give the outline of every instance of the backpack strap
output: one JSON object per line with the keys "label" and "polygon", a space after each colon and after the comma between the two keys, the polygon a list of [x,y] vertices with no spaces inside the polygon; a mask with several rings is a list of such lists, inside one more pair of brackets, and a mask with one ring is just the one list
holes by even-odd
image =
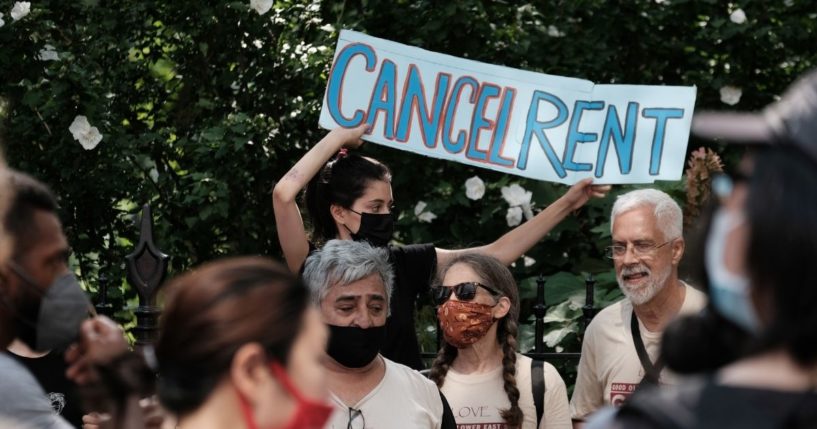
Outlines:
{"label": "backpack strap", "polygon": [[538,429],[544,413],[544,396],[546,389],[544,378],[544,361],[533,359],[531,361],[531,387],[533,396],[533,400],[536,410],[537,417],[536,422]]}
{"label": "backpack strap", "polygon": [[660,374],[664,366],[663,360],[659,357],[654,364],[651,360],[647,352],[641,336],[638,320],[634,311],[633,310],[631,317],[631,333],[634,345],[640,362],[645,374],[642,380],[639,384],[639,387],[646,384],[657,385],[659,384]]}

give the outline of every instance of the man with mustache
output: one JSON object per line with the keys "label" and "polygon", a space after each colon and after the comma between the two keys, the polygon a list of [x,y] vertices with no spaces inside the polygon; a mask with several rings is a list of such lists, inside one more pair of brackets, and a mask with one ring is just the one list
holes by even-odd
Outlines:
{"label": "man with mustache", "polygon": [[606,256],[613,260],[618,284],[626,298],[601,311],[588,326],[584,337],[575,388],[571,401],[571,412],[575,427],[579,427],[587,416],[605,405],[620,405],[642,383],[660,384],[670,382],[672,377],[662,371],[663,363],[658,359],[661,335],[667,323],[679,314],[701,311],[706,302],[705,295],[678,279],[678,265],[684,253],[685,244],[682,234],[682,211],[676,202],[665,193],[654,189],[640,189],[619,196],[612,209],[611,218],[612,245],[607,248]]}

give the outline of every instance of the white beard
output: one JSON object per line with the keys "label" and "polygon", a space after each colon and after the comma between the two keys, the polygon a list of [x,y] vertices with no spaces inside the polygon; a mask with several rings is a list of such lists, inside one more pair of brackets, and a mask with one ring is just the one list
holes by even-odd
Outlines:
{"label": "white beard", "polygon": [[[627,298],[631,301],[633,305],[641,305],[647,303],[657,295],[662,290],[670,276],[672,271],[672,266],[668,266],[664,271],[653,274],[644,264],[637,264],[630,267],[624,267],[616,277],[620,289]],[[645,284],[639,287],[630,287],[625,284],[624,276],[639,272],[646,272],[648,278]]]}

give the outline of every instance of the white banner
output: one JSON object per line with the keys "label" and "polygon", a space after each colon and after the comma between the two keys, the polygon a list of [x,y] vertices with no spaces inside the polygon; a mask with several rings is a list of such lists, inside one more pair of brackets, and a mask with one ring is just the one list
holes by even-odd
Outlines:
{"label": "white banner", "polygon": [[350,128],[368,122],[372,131],[364,140],[403,150],[535,179],[571,184],[590,176],[598,184],[651,183],[657,180],[678,180],[682,175],[696,92],[696,87],[631,85],[598,85],[586,80],[537,73],[467,60],[344,30],[340,35],[320,117],[320,126],[330,129],[340,126]]}

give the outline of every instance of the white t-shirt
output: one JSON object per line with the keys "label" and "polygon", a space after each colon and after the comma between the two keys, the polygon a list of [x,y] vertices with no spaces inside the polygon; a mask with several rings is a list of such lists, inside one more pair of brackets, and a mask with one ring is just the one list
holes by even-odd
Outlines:
{"label": "white t-shirt", "polygon": [[[574,392],[570,404],[572,419],[582,419],[605,405],[620,405],[628,396],[632,394],[645,375],[636,351],[631,332],[631,318],[633,310],[631,302],[626,298],[605,308],[591,321],[585,333]],[[684,283],[686,289],[684,301],[678,314],[688,314],[700,311],[706,305],[706,295]],[[659,352],[662,332],[649,332],[642,323],[638,321],[642,339],[651,361],[655,362]],[[676,384],[678,380],[670,371],[665,369],[661,373],[659,381],[662,384]]]}
{"label": "white t-shirt", "polygon": [[[505,429],[506,425],[499,412],[510,407],[510,402],[504,389],[504,383],[502,375],[502,365],[489,372],[477,374],[461,374],[450,368],[447,373],[441,391],[445,394],[453,413],[459,429]],[[538,429],[571,429],[571,424],[565,383],[553,366],[545,361],[544,366],[545,391],[544,398],[544,413]],[[531,359],[517,353],[516,374],[517,387],[520,393],[519,405],[524,415],[522,429],[536,429],[536,409],[534,404],[531,383]]]}
{"label": "white t-shirt", "polygon": [[442,420],[443,406],[439,391],[434,383],[416,371],[408,367],[383,358],[385,365],[385,373],[381,382],[356,404],[350,408],[334,394],[330,395],[336,408],[324,429],[348,429],[351,415],[353,428],[377,429],[413,429],[417,428],[440,429]]}

